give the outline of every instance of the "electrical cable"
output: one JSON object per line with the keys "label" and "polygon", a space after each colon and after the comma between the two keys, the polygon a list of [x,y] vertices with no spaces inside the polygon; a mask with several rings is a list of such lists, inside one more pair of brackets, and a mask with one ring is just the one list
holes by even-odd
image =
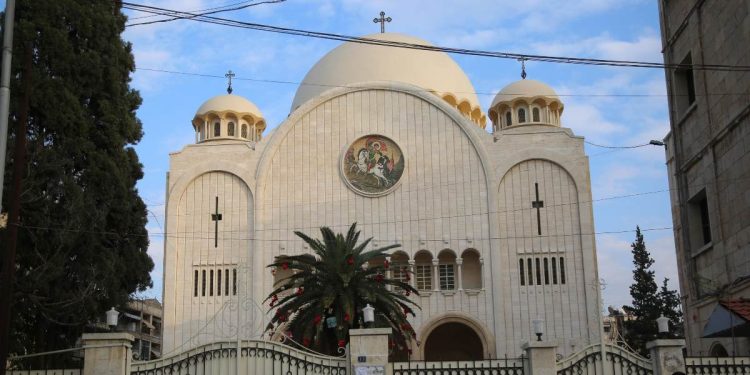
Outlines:
{"label": "electrical cable", "polygon": [[128,2],[122,2],[123,7],[131,10],[185,19],[200,22],[253,30],[339,41],[410,49],[441,52],[475,56],[488,57],[507,59],[572,64],[620,67],[628,67],[670,69],[674,70],[683,69],[722,71],[736,71],[743,72],[750,71],[750,66],[718,64],[672,64],[625,60],[616,60],[540,55],[478,50],[436,46],[351,36],[342,34],[330,33],[245,22],[188,12],[180,11]]}
{"label": "electrical cable", "polygon": [[129,24],[125,26],[127,27],[160,23],[164,23],[184,19],[189,19],[193,18],[207,15],[239,10],[255,6],[266,4],[271,4],[284,2],[287,0],[268,0],[255,3],[245,4],[230,8],[222,9],[215,8],[211,10],[200,13],[196,13],[192,16],[174,16],[171,18],[152,21],[148,21],[137,23]]}

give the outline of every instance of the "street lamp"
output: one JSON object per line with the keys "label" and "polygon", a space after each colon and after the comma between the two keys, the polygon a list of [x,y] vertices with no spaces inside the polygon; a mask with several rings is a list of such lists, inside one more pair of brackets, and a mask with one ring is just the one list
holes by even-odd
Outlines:
{"label": "street lamp", "polygon": [[669,332],[669,319],[663,315],[656,319],[656,321],[659,335],[662,336],[666,336]]}
{"label": "street lamp", "polygon": [[108,326],[112,329],[113,329],[117,326],[118,322],[119,312],[114,309],[116,308],[112,307],[111,309],[106,312],[106,321]]}
{"label": "street lamp", "polygon": [[365,325],[367,326],[371,325],[374,321],[374,314],[375,308],[374,308],[369,304],[367,304],[362,310],[363,312]]}
{"label": "street lamp", "polygon": [[533,320],[533,325],[534,333],[535,333],[537,337],[537,341],[542,341],[542,336],[544,333],[544,321],[540,319],[537,319]]}

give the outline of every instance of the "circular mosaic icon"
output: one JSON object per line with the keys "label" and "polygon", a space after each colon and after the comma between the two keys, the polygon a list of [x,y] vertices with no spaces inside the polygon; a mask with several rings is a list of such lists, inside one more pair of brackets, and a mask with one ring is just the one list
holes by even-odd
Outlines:
{"label": "circular mosaic icon", "polygon": [[356,140],[347,148],[342,161],[342,171],[345,181],[354,191],[367,196],[376,196],[386,194],[395,188],[403,173],[405,162],[404,157],[398,145],[389,138],[379,135],[367,135]]}

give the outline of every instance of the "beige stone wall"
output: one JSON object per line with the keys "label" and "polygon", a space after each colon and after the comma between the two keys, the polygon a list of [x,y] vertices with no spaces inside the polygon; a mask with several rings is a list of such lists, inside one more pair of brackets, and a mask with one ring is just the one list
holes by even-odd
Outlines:
{"label": "beige stone wall", "polygon": [[[680,285],[684,305],[688,349],[691,354],[707,354],[713,344],[720,343],[731,353],[734,346],[736,355],[747,355],[750,351],[747,339],[702,339],[702,331],[718,299],[750,298],[750,227],[750,137],[750,72],[694,70],[695,103],[685,110],[678,104],[681,99],[675,72],[667,71],[671,127],[668,143],[667,158]],[[660,1],[660,10],[665,63],[679,64],[689,52],[694,64],[750,65],[750,49],[739,46],[750,45],[750,3],[744,0],[708,1]],[[696,240],[696,231],[700,231],[700,219],[691,214],[691,201],[700,191],[705,191],[712,240],[708,245]]]}

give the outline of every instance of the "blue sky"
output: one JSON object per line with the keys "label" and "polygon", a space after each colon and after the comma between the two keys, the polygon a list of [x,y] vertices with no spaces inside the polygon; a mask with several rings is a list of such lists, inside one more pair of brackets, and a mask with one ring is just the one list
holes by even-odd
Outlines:
{"label": "blue sky", "polygon": [[[380,31],[372,21],[382,9],[393,18],[386,30],[415,36],[442,46],[522,53],[661,62],[657,1],[648,0],[394,1],[351,0],[347,2],[291,0],[281,3],[256,6],[218,16],[244,21],[358,36]],[[247,97],[261,108],[270,129],[276,127],[287,115],[298,84],[318,59],[337,46],[337,42],[226,27],[183,20],[128,28],[123,37],[132,43],[137,67],[222,76],[229,68],[235,72],[234,93]],[[657,69],[601,67],[528,62],[528,77],[546,82],[556,89],[565,105],[562,123],[591,142],[607,145],[633,145],[663,138],[669,130],[664,72]],[[190,121],[203,100],[225,92],[225,79],[137,70],[131,84],[142,93],[143,103],[138,112],[145,134],[137,149],[146,175],[137,187],[150,209],[151,254],[157,266],[152,275],[155,288],[144,295],[161,297],[164,208],[165,180],[169,154],[195,141]],[[672,226],[664,152],[659,146],[616,151],[588,146],[594,200],[648,192],[637,196],[596,201],[594,207],[596,232],[606,232]],[[632,281],[630,245],[635,235],[631,233],[597,235],[600,278],[604,281],[604,306],[630,304],[628,287]],[[517,61],[467,56],[452,56],[471,78],[485,112],[496,91],[519,78],[520,65]],[[647,246],[653,255],[658,281],[669,276],[673,288],[678,287],[672,230],[645,231]],[[189,12],[240,2],[236,0],[179,0],[136,2]],[[127,11],[132,19],[146,14]],[[257,80],[287,81],[292,83],[272,83]],[[151,17],[132,22],[158,19]]]}

